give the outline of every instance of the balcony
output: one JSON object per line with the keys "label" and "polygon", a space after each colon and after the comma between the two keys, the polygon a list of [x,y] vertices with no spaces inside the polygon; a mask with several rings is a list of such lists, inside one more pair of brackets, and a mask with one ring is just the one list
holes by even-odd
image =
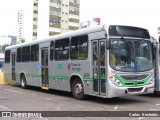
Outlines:
{"label": "balcony", "polygon": [[61,28],[61,24],[52,24],[54,25],[49,25],[50,28]]}
{"label": "balcony", "polygon": [[61,8],[57,8],[52,6],[50,6],[50,11],[56,11],[61,12]]}
{"label": "balcony", "polygon": [[69,21],[70,22],[79,23],[79,19],[70,18]]}
{"label": "balcony", "polygon": [[69,25],[69,30],[78,30],[79,28],[80,27],[70,26]]}

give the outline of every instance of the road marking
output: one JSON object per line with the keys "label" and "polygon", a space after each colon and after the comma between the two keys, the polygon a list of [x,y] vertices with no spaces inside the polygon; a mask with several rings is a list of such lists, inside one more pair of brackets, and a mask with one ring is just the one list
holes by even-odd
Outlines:
{"label": "road marking", "polygon": [[152,111],[157,111],[159,109],[149,109]]}
{"label": "road marking", "polygon": [[[51,99],[51,101],[57,102],[70,105],[73,105],[73,104],[66,102],[55,100]],[[75,105],[76,106],[84,108],[87,108],[84,106],[80,105],[76,104],[78,105]]]}
{"label": "road marking", "polygon": [[158,106],[160,106],[160,104],[155,104]]}
{"label": "road marking", "polygon": [[0,99],[4,99],[8,97],[6,97],[0,97]]}
{"label": "road marking", "polygon": [[139,117],[138,120],[144,119],[146,117]]}
{"label": "road marking", "polygon": [[118,109],[118,105],[117,104],[114,108],[114,110],[117,110]]}
{"label": "road marking", "polygon": [[20,94],[24,94],[21,92],[17,91],[8,89],[4,89],[4,90],[16,93]]}
{"label": "road marking", "polygon": [[0,104],[0,108],[2,108],[6,110],[13,110],[8,108],[8,107],[1,105]]}
{"label": "road marking", "polygon": [[114,108],[114,110],[121,110],[125,109],[126,106],[122,106],[116,105]]}
{"label": "road marking", "polygon": [[39,120],[41,119],[44,120],[49,120],[46,118],[40,117],[42,118],[33,118],[30,120],[37,120],[35,119]]}

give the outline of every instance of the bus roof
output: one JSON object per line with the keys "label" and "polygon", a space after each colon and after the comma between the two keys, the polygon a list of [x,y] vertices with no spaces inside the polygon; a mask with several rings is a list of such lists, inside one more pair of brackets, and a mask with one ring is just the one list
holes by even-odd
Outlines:
{"label": "bus roof", "polygon": [[6,47],[5,50],[15,48],[24,46],[29,45],[40,43],[46,42],[59,39],[63,39],[63,38],[76,36],[86,34],[96,32],[105,30],[104,29],[104,25],[95,25],[97,26],[93,26],[88,28],[77,30],[64,33],[52,36],[46,37],[48,38],[39,39],[32,41],[23,43],[10,46]]}
{"label": "bus roof", "polygon": [[[48,42],[54,40],[62,39],[68,37],[68,38],[71,37],[75,36],[84,35],[90,33],[92,33],[105,30],[109,31],[108,30],[107,28],[109,27],[109,26],[105,24],[101,25],[97,25],[86,28],[73,31],[71,31],[64,33],[52,36],[46,37],[48,38],[39,39],[32,41],[23,43],[10,46],[6,47],[5,50],[16,48],[21,47],[28,45],[31,45],[39,43]],[[128,26],[126,25],[113,25],[116,26]],[[140,28],[141,27],[131,26],[130,27]],[[146,30],[148,29],[142,28],[140,29],[144,29]]]}

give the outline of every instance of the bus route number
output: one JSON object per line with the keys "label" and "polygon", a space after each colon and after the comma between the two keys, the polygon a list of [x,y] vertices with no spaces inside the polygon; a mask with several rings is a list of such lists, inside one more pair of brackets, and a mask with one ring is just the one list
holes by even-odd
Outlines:
{"label": "bus route number", "polygon": [[89,78],[90,77],[90,73],[85,73],[84,76],[85,77]]}

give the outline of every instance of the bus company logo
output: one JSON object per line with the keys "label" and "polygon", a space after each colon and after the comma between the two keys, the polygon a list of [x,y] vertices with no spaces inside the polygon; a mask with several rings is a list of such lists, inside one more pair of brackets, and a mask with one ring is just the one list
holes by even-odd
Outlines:
{"label": "bus company logo", "polygon": [[136,81],[135,84],[135,86],[139,83]]}
{"label": "bus company logo", "polygon": [[68,70],[70,70],[70,64],[68,64]]}
{"label": "bus company logo", "polygon": [[62,64],[58,64],[58,69],[62,69],[63,67],[63,65]]}
{"label": "bus company logo", "polygon": [[11,114],[11,112],[2,112],[2,117],[12,117]]}

